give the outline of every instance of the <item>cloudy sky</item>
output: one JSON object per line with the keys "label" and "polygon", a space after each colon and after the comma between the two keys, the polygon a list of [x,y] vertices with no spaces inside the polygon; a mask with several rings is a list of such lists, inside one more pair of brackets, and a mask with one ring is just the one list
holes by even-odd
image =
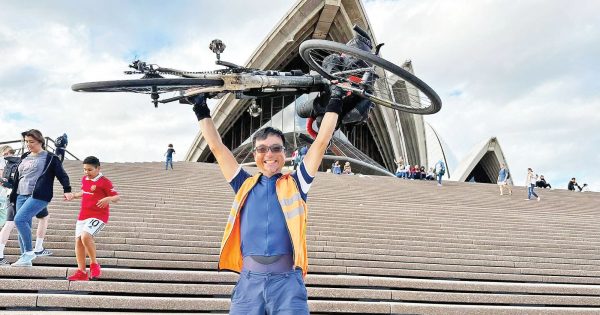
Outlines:
{"label": "cloudy sky", "polygon": [[[523,185],[526,168],[530,167],[547,178],[556,188],[565,188],[570,177],[589,183],[594,191],[600,188],[600,104],[600,2],[592,0],[564,1],[496,1],[374,0],[363,2],[377,41],[386,43],[383,52],[385,58],[398,63],[411,58],[417,75],[435,89],[444,101],[442,111],[426,118],[439,132],[459,160],[478,143],[494,135],[499,139],[517,185]],[[228,45],[223,59],[244,63],[257,46],[296,1],[229,1],[227,8],[215,1],[0,1],[0,96],[0,141],[17,139],[21,130],[36,128],[53,138],[65,132],[70,136],[69,150],[80,156],[95,155],[104,161],[160,161],[168,143],[173,143],[177,150],[176,160],[182,160],[197,131],[197,123],[189,107],[177,104],[162,105],[156,110],[146,96],[123,94],[74,93],[70,89],[72,83],[123,78],[122,72],[131,60],[139,58],[163,65],[195,71],[213,69],[214,55],[206,48],[211,39],[220,38]]]}

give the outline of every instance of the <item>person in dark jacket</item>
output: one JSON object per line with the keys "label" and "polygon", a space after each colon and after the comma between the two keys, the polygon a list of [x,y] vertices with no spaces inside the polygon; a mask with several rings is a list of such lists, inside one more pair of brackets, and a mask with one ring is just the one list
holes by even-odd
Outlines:
{"label": "person in dark jacket", "polygon": [[60,161],[63,162],[65,157],[66,148],[68,144],[68,137],[66,133],[65,133],[61,136],[57,137],[57,138],[55,142],[56,147],[55,152],[55,156],[56,154],[58,158],[59,156]]}
{"label": "person in dark jacket", "polygon": [[32,266],[32,261],[37,257],[33,249],[31,232],[32,218],[44,209],[53,198],[53,182],[56,177],[63,187],[65,200],[73,200],[69,178],[57,156],[45,150],[43,137],[40,131],[33,129],[21,133],[29,152],[22,155],[21,160],[14,178],[14,187],[10,195],[10,202],[15,203],[16,211],[14,221],[18,231],[21,251],[21,257],[11,266],[22,267]]}
{"label": "person in dark jacket", "polygon": [[536,186],[540,188],[547,188],[552,189],[551,185],[546,181],[544,175],[540,175],[539,179],[536,182]]}
{"label": "person in dark jacket", "polygon": [[[15,211],[15,204],[8,202],[8,195],[6,196],[8,204],[6,213],[6,221],[0,232],[0,266],[6,265],[10,265],[9,261],[5,258],[4,251],[12,230],[14,229],[15,225],[14,221]],[[45,208],[37,214],[38,224],[36,232],[36,245],[34,249],[36,256],[48,256],[53,254],[51,251],[44,248],[43,243],[47,229],[49,220],[49,216],[47,208]],[[6,163],[7,170],[2,174],[0,179],[4,188],[13,189],[13,176],[11,176],[13,169],[16,170],[13,165],[18,167],[21,160],[18,156],[15,155],[15,150],[8,146],[2,154]]]}
{"label": "person in dark jacket", "polygon": [[571,191],[576,191],[575,187],[576,188],[578,188],[579,192],[580,192],[588,185],[584,183],[583,186],[580,186],[577,182],[575,177],[573,177],[568,184],[568,190]]}

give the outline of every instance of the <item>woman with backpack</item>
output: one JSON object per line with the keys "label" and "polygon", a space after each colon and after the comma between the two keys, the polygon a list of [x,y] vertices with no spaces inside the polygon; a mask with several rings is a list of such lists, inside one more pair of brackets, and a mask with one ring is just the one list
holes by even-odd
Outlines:
{"label": "woman with backpack", "polygon": [[14,187],[10,195],[10,202],[15,204],[16,212],[14,222],[17,227],[22,255],[12,266],[32,266],[32,261],[37,257],[32,246],[31,232],[32,218],[44,210],[53,197],[53,187],[54,179],[57,178],[63,187],[65,200],[73,200],[69,178],[57,156],[45,150],[44,138],[40,131],[32,129],[22,133],[25,144],[29,151],[21,156],[21,161],[14,176]]}

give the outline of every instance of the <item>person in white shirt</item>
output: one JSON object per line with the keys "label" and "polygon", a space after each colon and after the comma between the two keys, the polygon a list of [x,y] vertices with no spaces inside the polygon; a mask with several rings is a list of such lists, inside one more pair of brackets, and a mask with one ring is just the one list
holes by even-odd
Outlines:
{"label": "person in white shirt", "polygon": [[538,201],[540,201],[540,197],[535,193],[534,189],[536,185],[537,179],[537,175],[533,172],[532,168],[528,168],[528,171],[526,179],[526,185],[528,188],[528,198],[525,200],[531,200],[531,197],[534,196],[536,197]]}

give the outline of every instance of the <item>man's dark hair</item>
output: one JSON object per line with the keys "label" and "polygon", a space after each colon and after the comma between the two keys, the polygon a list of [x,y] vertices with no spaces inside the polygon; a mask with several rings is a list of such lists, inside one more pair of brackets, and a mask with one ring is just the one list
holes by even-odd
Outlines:
{"label": "man's dark hair", "polygon": [[265,140],[268,136],[272,135],[279,136],[282,140],[283,145],[285,148],[286,142],[283,132],[278,129],[271,127],[265,127],[265,128],[258,130],[254,135],[252,139],[253,148],[254,146],[255,148],[256,140]]}
{"label": "man's dark hair", "polygon": [[83,160],[83,164],[93,165],[95,168],[100,167],[100,162],[98,158],[93,156],[88,156]]}

